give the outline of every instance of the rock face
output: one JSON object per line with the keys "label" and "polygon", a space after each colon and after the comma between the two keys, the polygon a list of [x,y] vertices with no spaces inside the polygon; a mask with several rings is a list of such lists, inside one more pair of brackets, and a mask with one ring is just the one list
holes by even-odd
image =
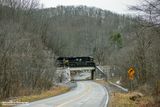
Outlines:
{"label": "rock face", "polygon": [[64,69],[62,72],[61,76],[62,80],[63,83],[67,83],[67,82],[71,81],[70,70],[68,69]]}
{"label": "rock face", "polygon": [[70,70],[67,68],[58,68],[56,71],[56,72],[58,75],[58,82],[63,83],[67,83],[72,80],[71,79]]}

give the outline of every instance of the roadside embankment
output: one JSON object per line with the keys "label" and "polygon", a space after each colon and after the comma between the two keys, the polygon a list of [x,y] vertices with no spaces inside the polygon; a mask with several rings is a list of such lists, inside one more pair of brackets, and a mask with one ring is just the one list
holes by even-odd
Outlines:
{"label": "roadside embankment", "polygon": [[[147,90],[147,88],[142,86],[133,91],[128,91],[126,88],[122,87],[119,85],[112,83],[110,84],[113,84],[114,87],[115,85],[114,89],[117,88],[122,90],[120,91],[118,90],[114,91],[111,92],[110,97],[109,107],[158,107],[160,106],[160,102],[157,102],[155,99],[155,97],[158,97],[151,94],[151,90],[149,90],[145,92],[144,90]],[[111,89],[113,90],[113,88]]]}
{"label": "roadside embankment", "polygon": [[[122,92],[115,92],[111,94],[110,100],[109,107],[153,107],[153,106],[154,104],[154,100],[152,96],[146,96],[138,92],[120,93]],[[154,106],[154,107],[158,107],[159,106]]]}
{"label": "roadside embankment", "polygon": [[65,93],[66,92],[70,90],[69,87],[63,86],[57,86],[55,87],[54,87],[48,91],[45,91],[38,95],[25,96],[17,98],[16,101],[23,102],[30,102],[42,99],[54,96]]}
{"label": "roadside embankment", "polygon": [[27,96],[22,96],[18,97],[8,100],[0,102],[0,107],[9,107],[13,106],[17,104],[26,103],[36,101],[38,100],[47,98],[55,96],[68,92],[68,91],[72,88],[67,85],[63,86],[64,85],[57,85],[59,86],[54,86],[54,87],[47,91],[44,91],[38,94],[34,94]]}
{"label": "roadside embankment", "polygon": [[109,83],[111,82],[107,82],[103,80],[99,80],[97,81],[98,80],[94,81],[101,84],[104,86],[105,86],[109,93],[109,102],[108,107],[159,107],[159,106],[154,104],[154,100],[153,96],[148,96],[139,92],[140,91],[135,91],[129,92],[131,91],[126,91],[122,88],[120,87],[122,86],[117,86],[114,84]]}

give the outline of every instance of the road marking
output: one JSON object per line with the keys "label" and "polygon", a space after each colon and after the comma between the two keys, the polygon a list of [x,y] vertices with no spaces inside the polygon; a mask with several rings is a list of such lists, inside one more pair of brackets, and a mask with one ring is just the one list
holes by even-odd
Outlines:
{"label": "road marking", "polygon": [[[89,86],[87,86],[87,88],[82,93],[80,93],[80,96],[75,96],[75,98],[68,101],[67,101],[55,107],[63,107],[63,106],[68,104],[77,100],[80,99],[82,97],[86,96],[91,89],[91,86],[89,85]],[[82,95],[81,95],[82,94]]]}
{"label": "road marking", "polygon": [[104,89],[106,93],[107,97],[104,107],[107,107],[109,99],[109,95],[108,91],[104,86]]}

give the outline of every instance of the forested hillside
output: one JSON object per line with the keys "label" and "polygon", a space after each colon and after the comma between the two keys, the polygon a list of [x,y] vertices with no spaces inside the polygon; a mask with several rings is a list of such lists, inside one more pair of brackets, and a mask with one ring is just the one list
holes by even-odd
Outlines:
{"label": "forested hillside", "polygon": [[[111,48],[111,44],[108,39],[115,33],[120,33],[123,35],[122,38],[127,38],[132,30],[132,19],[128,17],[115,14],[110,12],[95,8],[89,8],[84,6],[74,7],[65,7],[61,6],[56,8],[44,9],[38,9],[39,4],[33,0],[20,2],[12,0],[14,1],[0,1],[0,37],[1,45],[0,52],[1,56],[0,65],[0,88],[0,97],[4,98],[12,96],[23,95],[31,93],[36,90],[38,91],[47,89],[51,87],[54,80],[56,80],[54,62],[54,56],[94,56],[98,59],[99,63],[104,63],[107,57],[110,55],[108,50]],[[17,92],[16,90],[21,90]]]}
{"label": "forested hillside", "polygon": [[[55,50],[56,54],[62,56],[94,56],[98,59],[101,55],[104,57],[99,59],[100,60],[104,59],[105,55],[104,56],[102,54],[103,54],[108,51],[111,47],[110,37],[116,33],[120,33],[123,39],[127,38],[133,31],[134,26],[132,25],[134,24],[133,20],[129,17],[112,13],[112,12],[107,11],[96,8],[91,8],[83,6],[76,7],[72,6],[66,7],[60,6],[56,8],[45,9],[41,11],[44,13],[50,18],[50,23],[48,26],[47,37],[49,41],[47,42],[49,47]],[[101,53],[98,52],[102,51]]]}
{"label": "forested hillside", "polygon": [[[54,65],[54,54],[53,52],[48,50],[44,44],[42,38],[44,34],[44,28],[45,22],[41,20],[44,19],[43,15],[42,15],[37,18],[34,12],[38,6],[38,2],[35,2],[35,0],[25,0],[19,1],[15,0],[9,1],[11,0],[1,0],[0,3],[0,98],[5,98],[17,96],[22,95],[28,95],[34,92],[35,93],[48,89],[53,85],[53,81],[55,80],[54,75],[55,68]],[[38,21],[40,22],[35,22]]]}

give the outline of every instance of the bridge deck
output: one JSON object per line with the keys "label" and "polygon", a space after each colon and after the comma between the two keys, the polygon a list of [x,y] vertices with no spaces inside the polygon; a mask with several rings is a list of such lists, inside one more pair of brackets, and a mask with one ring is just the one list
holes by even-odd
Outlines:
{"label": "bridge deck", "polygon": [[69,69],[71,71],[76,71],[89,70],[94,70],[96,68],[94,67],[75,67],[63,68],[59,67],[58,69],[57,67],[57,70],[64,69]]}

